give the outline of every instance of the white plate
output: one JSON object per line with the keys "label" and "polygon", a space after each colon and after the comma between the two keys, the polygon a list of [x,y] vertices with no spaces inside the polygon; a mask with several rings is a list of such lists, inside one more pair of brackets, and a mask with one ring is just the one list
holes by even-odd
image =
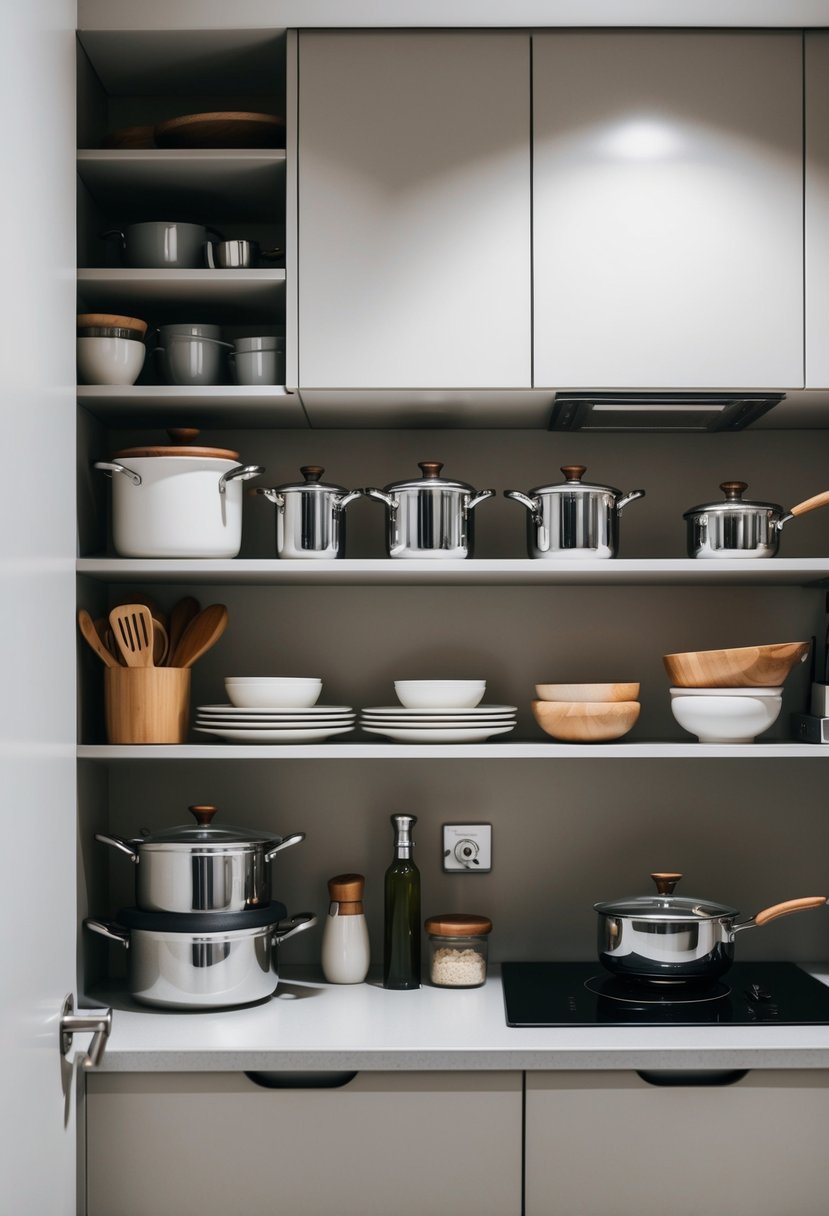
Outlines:
{"label": "white plate", "polygon": [[357,720],[322,720],[313,724],[300,720],[275,723],[261,722],[241,724],[232,720],[208,720],[196,718],[194,726],[218,730],[233,729],[241,729],[255,731],[267,730],[274,731],[290,729],[354,729]]}
{"label": "white plate", "polygon": [[446,708],[440,707],[413,709],[397,706],[363,707],[363,714],[380,714],[387,718],[434,716],[453,718],[459,717],[472,718],[483,716],[490,716],[495,713],[517,713],[518,706],[495,704],[491,705],[481,705],[471,708]]}
{"label": "white plate", "polygon": [[464,728],[469,727],[515,725],[517,721],[515,715],[505,715],[498,717],[475,719],[456,719],[434,718],[407,720],[387,719],[382,717],[362,716],[361,723],[367,726],[390,726],[413,729],[434,728],[443,726]]}
{"label": "white plate", "polygon": [[351,714],[356,712],[353,707],[320,705],[315,707],[243,708],[233,706],[228,703],[223,705],[197,706],[197,710],[199,714],[207,716],[216,714],[224,717],[245,718],[250,716],[263,717],[306,717],[332,716],[342,714]]}
{"label": "white plate", "polygon": [[195,727],[196,732],[215,736],[238,742],[303,742],[320,741],[335,735],[352,732],[353,727],[286,728],[274,730],[273,729],[213,728]]}
{"label": "white plate", "polygon": [[300,723],[310,728],[325,723],[343,723],[356,720],[357,714],[339,714],[321,715],[310,718],[294,714],[281,715],[277,717],[265,715],[240,719],[232,715],[213,714],[209,715],[197,713],[196,717],[205,724],[218,722],[229,723],[239,726],[270,724],[276,726],[292,723]]}
{"label": "white plate", "polygon": [[482,742],[498,734],[509,733],[515,726],[505,726],[493,727],[481,726],[466,728],[430,728],[408,729],[390,726],[382,729],[365,726],[364,730],[369,733],[381,735],[397,741],[417,743],[449,743]]}

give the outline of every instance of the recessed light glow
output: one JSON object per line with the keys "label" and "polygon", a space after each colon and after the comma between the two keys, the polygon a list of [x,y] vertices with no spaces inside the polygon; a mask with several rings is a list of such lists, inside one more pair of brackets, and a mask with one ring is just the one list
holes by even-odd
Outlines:
{"label": "recessed light glow", "polygon": [[671,126],[661,120],[636,118],[624,120],[612,129],[607,136],[606,146],[611,153],[621,158],[642,160],[661,158],[672,154],[677,150],[679,143],[676,132]]}

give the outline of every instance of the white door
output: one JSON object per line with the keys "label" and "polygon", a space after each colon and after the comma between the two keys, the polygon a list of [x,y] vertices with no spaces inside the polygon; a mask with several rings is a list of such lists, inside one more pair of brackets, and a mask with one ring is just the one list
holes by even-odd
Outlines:
{"label": "white door", "polygon": [[0,404],[4,456],[0,513],[0,672],[0,911],[4,925],[0,987],[0,1035],[4,1057],[0,1119],[0,1211],[18,1216],[68,1216],[75,1211],[75,1080],[59,1049],[59,1018],[64,997],[75,990],[76,912],[74,529],[74,242],[75,173],[74,162],[75,0],[5,5],[0,55],[3,184],[0,194]]}
{"label": "white door", "polygon": [[530,388],[530,255],[529,36],[518,32],[341,32],[300,34],[298,131],[299,219],[299,388]]}
{"label": "white door", "polygon": [[803,385],[802,42],[799,32],[629,31],[548,31],[533,38],[534,154],[535,385],[562,388],[793,388]]}
{"label": "white door", "polygon": [[829,31],[808,31],[805,36],[806,162],[805,172],[806,330],[806,387],[829,388],[829,239]]}

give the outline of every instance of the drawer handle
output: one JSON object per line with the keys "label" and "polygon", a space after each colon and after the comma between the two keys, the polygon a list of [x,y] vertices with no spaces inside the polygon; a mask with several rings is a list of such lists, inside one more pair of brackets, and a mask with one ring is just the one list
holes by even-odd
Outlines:
{"label": "drawer handle", "polygon": [[668,1070],[637,1070],[637,1075],[648,1084],[657,1087],[722,1087],[731,1085],[740,1081],[747,1075],[749,1070],[735,1070],[676,1071]]}
{"label": "drawer handle", "polygon": [[345,1087],[358,1075],[356,1071],[342,1071],[330,1072],[246,1071],[244,1075],[257,1086],[268,1089],[335,1089]]}

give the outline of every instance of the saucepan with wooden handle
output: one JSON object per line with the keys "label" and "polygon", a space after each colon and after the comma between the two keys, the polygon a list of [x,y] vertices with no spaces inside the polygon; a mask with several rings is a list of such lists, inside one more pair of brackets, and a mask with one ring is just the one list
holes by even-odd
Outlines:
{"label": "saucepan with wooden handle", "polygon": [[780,532],[794,518],[829,504],[829,490],[819,493],[795,505],[787,513],[779,504],[743,499],[748,483],[734,481],[719,484],[726,498],[716,502],[695,506],[683,514],[687,527],[687,552],[690,557],[703,559],[766,558],[775,556],[778,552]]}

